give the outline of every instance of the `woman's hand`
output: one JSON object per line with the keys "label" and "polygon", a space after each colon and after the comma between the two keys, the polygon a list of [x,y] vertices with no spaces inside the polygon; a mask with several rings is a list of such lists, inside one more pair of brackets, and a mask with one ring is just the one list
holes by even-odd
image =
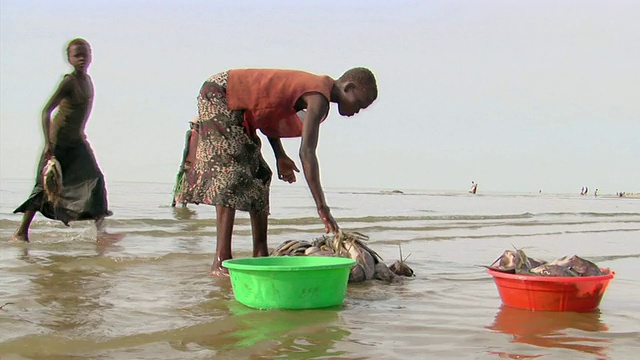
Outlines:
{"label": "woman's hand", "polygon": [[295,172],[300,172],[293,160],[287,156],[280,156],[277,160],[277,167],[278,175],[279,179],[286,182],[291,183],[295,182],[296,180]]}
{"label": "woman's hand", "polygon": [[336,221],[331,214],[330,211],[329,207],[325,205],[319,208],[318,209],[318,214],[325,226],[325,233],[336,233],[339,229],[339,227]]}

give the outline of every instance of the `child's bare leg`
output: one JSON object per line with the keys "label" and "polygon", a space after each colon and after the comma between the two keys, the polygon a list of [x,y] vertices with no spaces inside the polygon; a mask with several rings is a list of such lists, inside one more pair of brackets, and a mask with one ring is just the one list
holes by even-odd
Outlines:
{"label": "child's bare leg", "polygon": [[98,235],[100,235],[106,233],[104,222],[104,217],[100,217],[100,218],[95,219],[95,224]]}
{"label": "child's bare leg", "polygon": [[22,221],[19,227],[15,232],[13,236],[13,240],[21,240],[29,243],[29,238],[28,234],[30,225],[35,215],[35,211],[26,210],[23,216]]}
{"label": "child's bare leg", "polygon": [[228,270],[222,267],[222,261],[232,258],[231,249],[231,241],[235,216],[235,210],[236,209],[222,206],[216,206],[217,219],[216,228],[217,243],[216,244],[216,257],[212,265],[211,271],[211,275],[217,277],[228,276]]}
{"label": "child's bare leg", "polygon": [[116,242],[122,239],[124,236],[123,234],[113,233],[107,232],[106,227],[105,221],[105,217],[95,218],[95,224],[97,232],[97,242],[103,243],[106,242]]}
{"label": "child's bare leg", "polygon": [[253,209],[250,213],[251,224],[253,239],[253,257],[258,257],[269,256],[268,252],[267,241],[268,216],[268,212],[258,212]]}

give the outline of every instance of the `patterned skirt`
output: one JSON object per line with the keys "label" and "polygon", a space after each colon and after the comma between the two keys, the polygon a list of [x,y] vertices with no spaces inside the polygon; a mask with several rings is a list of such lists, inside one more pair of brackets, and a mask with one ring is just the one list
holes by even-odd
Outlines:
{"label": "patterned skirt", "polygon": [[201,88],[198,100],[200,138],[197,149],[195,162],[191,170],[187,172],[182,192],[183,200],[188,203],[218,205],[245,211],[269,212],[269,190],[272,172],[261,154],[261,141],[255,133],[249,135],[243,125],[244,111],[232,111],[227,108],[226,91],[228,72],[223,72],[208,79]]}

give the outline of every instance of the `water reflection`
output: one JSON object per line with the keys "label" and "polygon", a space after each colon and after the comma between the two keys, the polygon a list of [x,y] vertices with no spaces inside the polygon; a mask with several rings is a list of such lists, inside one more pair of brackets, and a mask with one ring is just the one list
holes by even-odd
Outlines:
{"label": "water reflection", "polygon": [[111,289],[111,283],[105,279],[103,272],[92,266],[94,257],[87,257],[55,255],[48,256],[45,264],[41,264],[42,259],[31,258],[26,250],[22,258],[27,264],[38,265],[38,272],[30,279],[33,284],[30,295],[33,299],[43,306],[43,317],[32,321],[43,327],[57,331],[80,331],[84,333],[96,328],[102,323],[104,311],[112,305],[101,302],[101,298]]}
{"label": "water reflection", "polygon": [[227,301],[228,313],[218,321],[208,334],[200,329],[196,338],[192,336],[182,339],[179,344],[173,343],[174,349],[183,351],[192,348],[195,344],[199,347],[215,351],[217,358],[274,358],[285,357],[289,359],[340,356],[346,355],[344,351],[335,350],[335,344],[350,334],[345,328],[338,315],[342,307],[311,310],[275,310],[263,311],[249,308],[233,300]]}
{"label": "water reflection", "polygon": [[185,206],[179,206],[175,207],[172,207],[173,217],[177,220],[190,220],[194,218],[197,218],[197,214],[196,211]]}
{"label": "water reflection", "polygon": [[[512,335],[512,342],[523,343],[545,348],[559,348],[573,350],[605,357],[610,341],[604,338],[585,336],[579,336],[581,331],[593,333],[608,331],[608,327],[601,321],[599,311],[586,313],[566,312],[537,312],[507,307],[503,305],[497,313],[493,323],[485,328]],[[526,356],[519,354],[506,354],[512,356]]]}
{"label": "water reflection", "polygon": [[124,248],[117,243],[122,240],[126,235],[122,234],[113,235],[115,236],[101,238],[99,241],[96,241],[96,252],[99,257],[104,257],[112,253],[120,253],[124,251]]}

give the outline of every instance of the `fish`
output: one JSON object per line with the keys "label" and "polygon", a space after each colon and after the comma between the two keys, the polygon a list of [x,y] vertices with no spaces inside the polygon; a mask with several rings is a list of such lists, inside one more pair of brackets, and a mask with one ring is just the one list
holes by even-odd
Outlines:
{"label": "fish", "polygon": [[528,272],[532,267],[532,263],[523,250],[517,249],[513,250],[508,249],[503,252],[503,254],[490,265],[484,267],[494,270],[502,272],[511,273],[519,273]]}
{"label": "fish", "polygon": [[320,248],[315,246],[310,246],[312,247],[309,247],[305,250],[304,255],[308,256],[313,254],[317,252],[320,252],[321,250]]}
{"label": "fish", "polygon": [[414,272],[405,262],[398,260],[392,264],[389,268],[393,273],[399,276],[410,277],[415,277],[415,273]]}
{"label": "fish", "polygon": [[288,239],[290,240],[286,240],[273,250],[270,255],[273,256],[280,256],[285,253],[288,247],[293,245],[296,240]]}
{"label": "fish", "polygon": [[551,263],[567,267],[572,270],[580,276],[599,276],[605,273],[594,263],[580,257],[576,255],[569,257],[563,257],[556,260]]}
{"label": "fish", "polygon": [[348,232],[341,229],[334,234],[333,238],[326,236],[316,240],[315,246],[325,246],[331,249],[338,256],[350,258],[356,261],[356,265],[351,270],[349,278],[349,282],[360,282],[372,279],[375,273],[375,267],[376,263],[381,262],[382,258],[364,243],[368,240],[368,236],[357,232]]}
{"label": "fish", "polygon": [[523,250],[505,250],[502,255],[489,266],[482,266],[492,270],[506,273],[539,276],[574,277],[585,276],[596,276],[608,273],[608,269],[604,271],[594,263],[575,255],[570,257],[566,256],[557,259],[549,263],[543,260],[536,259],[527,257]]}
{"label": "fish", "polygon": [[287,240],[282,243],[269,254],[273,256],[333,256],[350,258],[356,261],[356,265],[351,268],[349,276],[349,282],[362,282],[367,280],[376,279],[386,281],[393,281],[397,276],[415,277],[413,270],[405,263],[406,258],[402,259],[402,252],[400,251],[401,259],[390,266],[384,264],[382,257],[367,245],[368,236],[358,232],[349,232],[339,229],[334,235],[324,235],[310,242],[303,240]]}
{"label": "fish", "polygon": [[329,251],[316,246],[310,246],[304,251],[304,255],[307,256],[324,256],[333,257],[336,255],[331,251]]}
{"label": "fish", "polygon": [[527,258],[529,259],[530,266],[533,268],[546,264],[547,264],[547,261],[538,259],[531,258]]}
{"label": "fish", "polygon": [[392,271],[390,269],[387,265],[382,262],[379,262],[375,265],[374,278],[375,279],[388,282],[392,282],[397,279],[397,275]]}
{"label": "fish", "polygon": [[308,255],[309,256],[321,256],[330,257],[334,257],[336,256],[333,252],[324,250],[319,250],[321,251],[318,251]]}
{"label": "fish", "polygon": [[309,242],[304,240],[286,240],[275,249],[272,251],[271,256],[300,256],[305,255],[305,251],[313,245]]}
{"label": "fish", "polygon": [[544,264],[530,270],[529,272],[534,275],[544,276],[563,277],[576,277],[580,275],[569,267],[564,266],[560,265],[548,264]]}
{"label": "fish", "polygon": [[43,171],[43,183],[44,191],[48,201],[56,205],[59,203],[62,190],[63,186],[63,180],[61,166],[57,159],[55,157],[51,157],[44,166]]}
{"label": "fish", "polygon": [[366,275],[364,267],[362,264],[356,263],[351,269],[349,274],[348,281],[348,282],[352,283],[357,282],[362,282],[366,280]]}
{"label": "fish", "polygon": [[406,259],[408,259],[411,254],[407,255],[407,257],[403,258],[401,246],[399,244],[400,259],[393,263],[389,268],[391,272],[398,276],[413,277],[415,276],[413,269],[409,267],[406,263]]}

